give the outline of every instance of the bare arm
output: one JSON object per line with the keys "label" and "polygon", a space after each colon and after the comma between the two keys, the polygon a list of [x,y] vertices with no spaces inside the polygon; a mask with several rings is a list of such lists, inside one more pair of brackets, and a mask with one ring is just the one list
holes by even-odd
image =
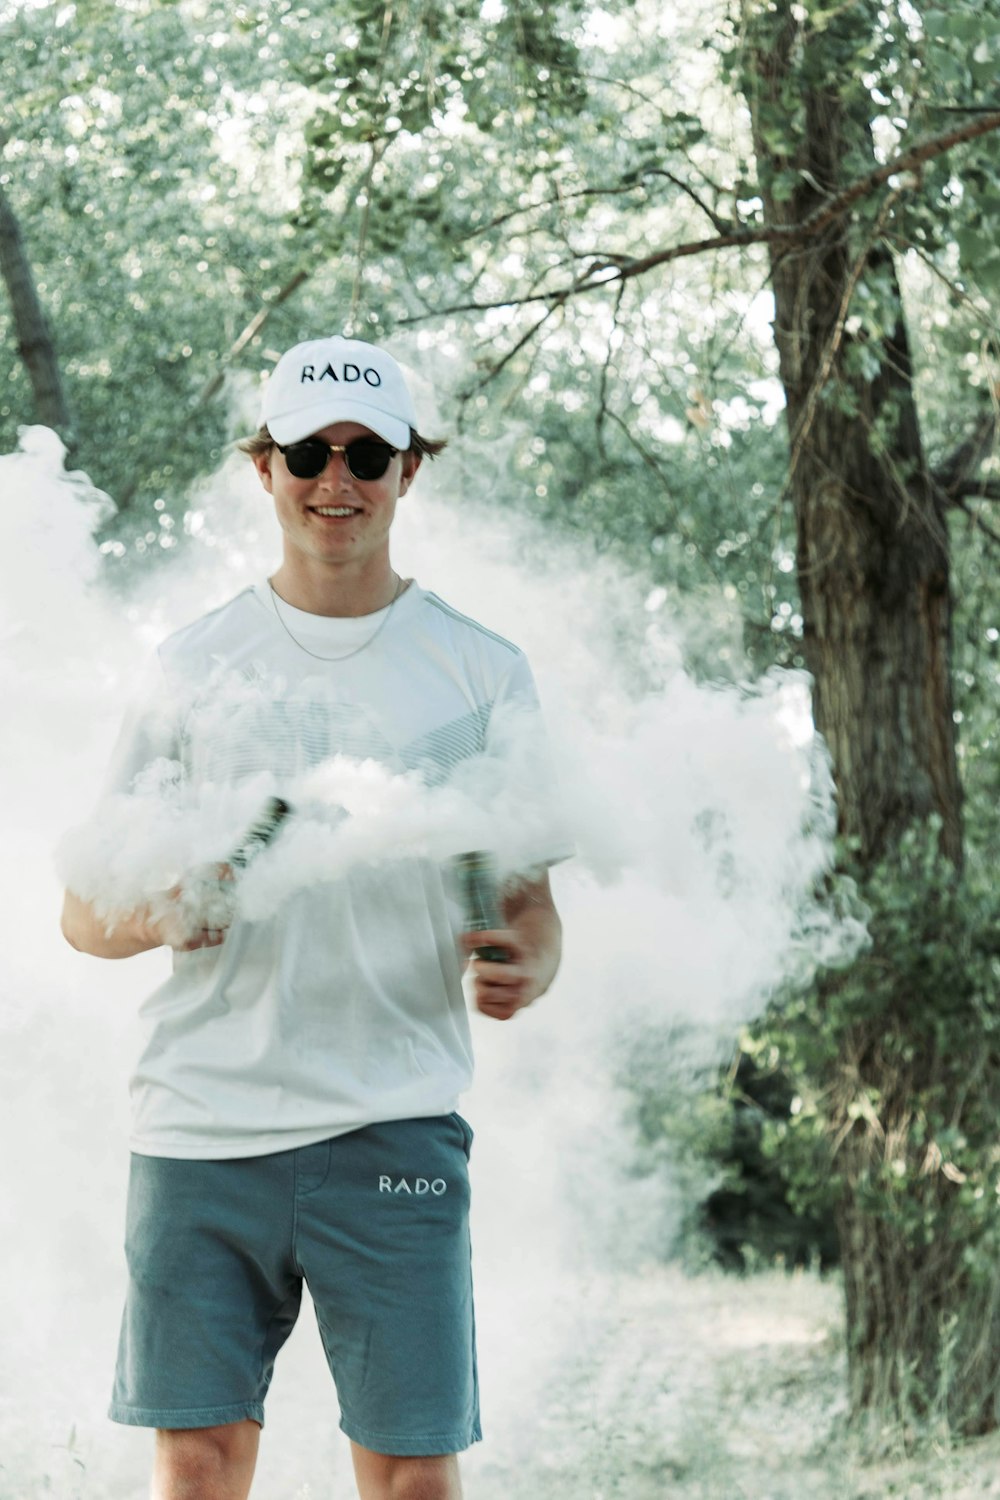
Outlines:
{"label": "bare arm", "polygon": [[471,957],[475,948],[488,944],[506,948],[511,956],[508,963],[496,963],[472,957],[475,1003],[481,1013],[506,1021],[549,989],[558,969],[561,955],[561,923],[553,902],[549,879],[546,873],[538,880],[521,882],[505,895],[503,902],[504,928],[486,932],[463,933],[462,945]]}
{"label": "bare arm", "polygon": [[62,933],[71,946],[81,952],[108,959],[126,958],[162,945],[164,940],[152,922],[148,911],[143,910],[118,919],[110,931],[106,922],[95,914],[94,908],[68,889],[65,894],[61,923]]}
{"label": "bare arm", "polygon": [[226,929],[201,927],[192,932],[190,922],[185,920],[178,905],[182,889],[178,887],[167,894],[165,914],[155,919],[148,907],[116,918],[110,929],[106,920],[96,915],[94,907],[67,889],[65,895],[61,923],[62,933],[71,946],[81,952],[105,959],[126,958],[165,945],[184,952],[218,945],[224,941]]}

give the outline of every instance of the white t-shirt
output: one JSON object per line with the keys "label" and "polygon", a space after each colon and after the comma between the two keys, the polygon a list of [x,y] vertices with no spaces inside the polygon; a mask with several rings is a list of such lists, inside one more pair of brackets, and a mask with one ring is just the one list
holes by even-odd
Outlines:
{"label": "white t-shirt", "polygon": [[[258,1155],[308,1144],[381,1120],[448,1114],[471,1079],[473,1058],[455,937],[462,924],[439,862],[405,854],[299,890],[262,921],[236,918],[221,946],[173,955],[173,974],[141,1007],[146,1042],[132,1081],[132,1149],[141,1154],[205,1159]],[[158,650],[152,690],[126,721],[112,765],[108,790],[127,792],[140,772],[159,757],[179,762],[189,783],[237,784],[267,772],[278,791],[337,754],[355,757],[440,787],[468,758],[489,753],[491,724],[505,703],[538,707],[530,670],[522,651],[412,583],[389,610],[354,619],[310,615],[274,599],[267,584],[247,588],[230,602],[169,637]]]}

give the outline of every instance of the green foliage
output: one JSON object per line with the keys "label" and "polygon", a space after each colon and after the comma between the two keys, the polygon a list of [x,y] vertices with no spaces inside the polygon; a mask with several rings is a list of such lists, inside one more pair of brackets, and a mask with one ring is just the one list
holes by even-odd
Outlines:
{"label": "green foliage", "polygon": [[[0,9],[0,58],[5,136],[0,171],[24,227],[82,434],[79,462],[128,509],[118,528],[130,545],[149,534],[153,502],[213,465],[233,421],[219,398],[202,398],[240,333],[298,272],[308,272],[307,291],[276,311],[236,362],[254,381],[273,350],[325,322],[384,331],[425,324],[468,350],[461,425],[478,437],[520,429],[524,505],[573,529],[597,531],[649,568],[654,582],[690,592],[721,588],[761,665],[798,657],[790,517],[781,508],[783,443],[770,338],[746,326],[748,301],[767,281],[762,255],[685,263],[556,311],[524,352],[489,378],[546,307],[517,307],[517,298],[563,287],[583,255],[625,259],[712,231],[706,210],[727,221],[760,217],[745,119],[729,87],[747,58],[745,29],[727,27],[722,4],[667,24],[650,4],[501,6],[490,21],[468,0],[418,0],[404,11],[361,0],[331,9],[313,0],[266,0],[223,8],[213,1],[55,4]],[[963,57],[961,19],[983,14],[987,41],[998,7],[963,2],[944,20],[870,6],[798,6],[799,98],[774,106],[778,193],[800,191],[807,166],[795,158],[802,91],[818,64],[879,132],[910,115],[921,129],[966,86],[930,87],[929,38]],[[996,154],[985,145],[965,149],[961,193],[950,161],[927,164],[923,191],[904,196],[894,222],[951,276],[953,255],[981,258]],[[936,304],[930,336],[951,346],[923,388],[927,429],[952,435],[971,405],[959,362],[983,344],[973,322]],[[874,379],[889,316],[877,279],[862,278],[844,348],[846,401],[855,375]],[[0,378],[0,439],[7,447],[30,412],[25,374],[9,342]],[[791,13],[784,5],[745,7],[776,35]],[[509,304],[491,319],[443,311],[466,302]],[[926,291],[909,312],[919,327]]]}
{"label": "green foliage", "polygon": [[[446,159],[432,187],[424,179],[415,196],[404,165],[397,170],[397,156],[419,137],[440,142],[447,159],[454,135],[491,138],[495,135],[543,141],[559,118],[579,112],[588,97],[579,76],[580,58],[570,32],[573,12],[511,0],[494,23],[483,21],[481,5],[472,0],[421,0],[400,16],[383,3],[355,0],[334,12],[319,2],[290,11],[282,35],[283,58],[291,74],[308,86],[314,109],[306,128],[302,197],[295,222],[318,228],[330,253],[342,250],[351,215],[346,210],[362,173],[365,199],[375,210],[370,219],[372,253],[389,254],[399,249],[412,218],[436,229],[445,243],[450,237],[444,179],[451,175],[451,193],[461,194],[460,179]],[[309,33],[310,49],[301,49],[302,34]]]}
{"label": "green foliage", "polygon": [[821,974],[809,991],[780,995],[751,1034],[751,1056],[768,1055],[795,1091],[796,1109],[770,1122],[763,1139],[765,1153],[779,1164],[793,1204],[812,1213],[826,1209],[839,1190],[841,1148],[848,1137],[861,1135],[867,1143],[866,1166],[854,1186],[868,1212],[889,1222],[909,1245],[926,1245],[943,1232],[968,1243],[968,1256],[983,1275],[1000,1245],[1000,1154],[996,1142],[996,1100],[1000,1077],[1000,943],[990,859],[974,853],[961,877],[939,853],[937,828],[912,829],[895,855],[858,883],[869,912],[870,947],[846,972]]}
{"label": "green foliage", "polygon": [[[2,179],[23,225],[81,437],[78,462],[121,503],[145,480],[147,506],[164,487],[182,486],[217,461],[223,435],[219,412],[201,407],[196,397],[226,346],[257,307],[268,280],[269,242],[280,229],[279,204],[269,220],[263,204],[250,204],[238,157],[219,153],[219,133],[240,122],[223,82],[236,68],[249,86],[252,72],[228,34],[200,25],[190,8],[144,1],[125,7],[93,0],[75,7],[52,4],[15,8],[0,27],[0,92],[4,99]],[[18,360],[9,359],[0,386],[0,442],[12,447],[15,427],[29,416],[25,373]]]}
{"label": "green foliage", "polygon": [[[360,289],[369,326],[384,325],[425,302],[431,281],[451,296],[469,278],[463,238],[470,214],[492,216],[496,208],[476,180],[481,139],[514,135],[531,170],[548,160],[556,116],[578,113],[584,99],[573,35],[574,9],[509,5],[494,23],[483,22],[478,5],[425,3],[405,13],[363,3],[345,7],[276,3],[224,7],[204,1],[64,4],[0,9],[0,81],[6,103],[0,138],[0,174],[23,227],[81,438],[77,460],[126,510],[114,531],[132,549],[176,539],[160,532],[153,505],[214,465],[233,427],[225,405],[212,395],[230,347],[283,286],[305,270],[311,293],[269,316],[266,347],[255,338],[241,362],[256,381],[263,355],[325,325],[344,327]],[[16,426],[32,414],[26,373],[6,333],[9,323],[0,297],[0,444],[13,447]],[[489,150],[512,166],[508,142]]]}
{"label": "green foliage", "polygon": [[639,1144],[638,1172],[665,1171],[679,1190],[682,1207],[675,1243],[664,1246],[664,1253],[679,1254],[694,1264],[709,1261],[731,1271],[747,1271],[765,1265],[833,1267],[838,1257],[831,1202],[797,1203],[785,1160],[768,1145],[776,1122],[785,1122],[800,1105],[771,1041],[747,1031],[732,1067],[691,1069],[683,1028],[647,1032],[630,1043],[619,1070]]}
{"label": "green foliage", "polygon": [[[360,0],[333,12],[313,0],[236,5],[90,4],[9,9],[4,20],[0,62],[9,110],[1,171],[25,227],[83,438],[78,461],[127,508],[110,533],[134,553],[175,544],[188,480],[214,465],[234,422],[225,402],[203,396],[242,330],[297,272],[308,272],[307,290],[276,310],[235,364],[254,382],[271,352],[325,324],[342,327],[355,303],[362,332],[433,328],[435,342],[464,348],[454,381],[460,428],[474,440],[512,441],[513,500],[549,523],[613,548],[690,613],[689,665],[719,676],[803,660],[791,514],[783,503],[785,442],[771,336],[747,317],[767,281],[763,254],[694,260],[558,309],[519,357],[503,361],[545,307],[516,307],[518,297],[566,285],[577,248],[625,258],[712,231],[705,210],[727,220],[757,216],[745,120],[726,91],[744,37],[734,30],[729,55],[704,68],[711,14],[661,28],[653,7],[611,6],[614,42],[587,36],[588,8],[507,6],[489,23],[467,0],[423,0],[405,13]],[[914,91],[924,33],[875,8],[809,5],[797,37],[822,41],[830,78],[877,122],[903,110],[899,91]],[[973,415],[987,329],[938,281],[910,277],[924,428],[943,453]],[[825,398],[856,404],[858,382],[876,380],[898,310],[890,283],[871,266],[857,285],[837,375]],[[949,274],[955,186],[949,165],[928,167],[929,192],[903,199],[899,224],[918,209],[921,250]],[[961,671],[974,679],[983,733],[969,747],[968,771],[985,776],[995,681],[975,667],[983,628],[970,617]],[[25,372],[11,349],[0,387],[0,442],[29,414]],[[512,303],[491,318],[441,311],[459,303]],[[968,149],[963,168],[989,176],[990,152]],[[790,192],[802,189],[802,166],[776,166]],[[792,107],[774,116],[785,135],[802,125]],[[964,555],[974,569],[982,540],[970,536]],[[889,408],[879,416],[883,447],[891,441]],[[700,56],[697,94],[683,82]],[[952,184],[939,202],[937,170]]]}
{"label": "green foliage", "polygon": [[[549,523],[616,550],[691,615],[689,662],[709,676],[802,661],[793,518],[784,500],[787,451],[761,251],[694,259],[548,311],[538,337],[508,358],[549,305],[518,306],[519,298],[564,287],[586,257],[618,262],[712,232],[712,221],[755,221],[761,215],[745,114],[731,93],[734,79],[765,87],[768,46],[789,46],[798,70],[770,119],[772,189],[784,203],[817,193],[800,152],[803,98],[821,84],[859,113],[884,156],[907,130],[928,131],[981,84],[1000,0],[963,0],[949,9],[746,2],[741,26],[727,26],[723,5],[666,23],[655,5],[502,7],[489,22],[469,0],[421,0],[405,12],[358,0],[332,10],[315,0],[266,0],[224,8],[210,0],[54,3],[0,10],[0,73],[5,103],[2,176],[23,223],[81,431],[80,463],[127,508],[113,532],[134,550],[174,543],[188,480],[214,465],[235,421],[223,400],[203,396],[242,331],[299,271],[307,290],[278,308],[232,366],[252,384],[279,348],[322,325],[343,326],[354,303],[361,332],[407,331],[453,353],[456,424],[471,440],[509,443],[513,500]],[[919,190],[905,192],[888,226],[913,335],[922,426],[933,463],[979,418],[995,371],[995,320],[965,269],[973,255],[985,279],[991,259],[982,242],[996,176],[996,148],[987,140],[925,167]],[[995,599],[979,533],[957,520],[956,680],[967,782],[997,791]],[[899,308],[892,280],[874,260],[856,285],[836,374],[824,398],[851,405],[886,366]],[[25,373],[7,336],[0,380],[0,439],[7,448],[30,411]],[[874,420],[873,441],[888,451],[899,410],[887,403]],[[871,229],[872,207],[861,203],[852,239]],[[967,70],[948,83],[945,53]],[[448,311],[471,301],[496,313]]]}
{"label": "green foliage", "polygon": [[743,1032],[736,1061],[717,1076],[703,1071],[692,1092],[690,1074],[669,1065],[677,1038],[641,1038],[622,1071],[632,1097],[644,1168],[683,1164],[682,1185],[689,1208],[683,1229],[689,1244],[708,1243],[712,1258],[731,1268],[770,1262],[832,1264],[836,1258],[834,1222],[850,1148],[851,1186],[865,1212],[897,1236],[906,1254],[924,1253],[943,1239],[962,1246],[963,1273],[971,1285],[992,1285],[1000,1243],[1000,1147],[997,1143],[996,1102],[1000,1088],[1000,952],[994,879],[996,848],[974,847],[962,876],[938,853],[938,829],[912,829],[893,858],[847,886],[839,879],[827,898],[867,910],[871,945],[846,971],[821,971],[808,989],[790,987],[776,996],[763,1017]]}

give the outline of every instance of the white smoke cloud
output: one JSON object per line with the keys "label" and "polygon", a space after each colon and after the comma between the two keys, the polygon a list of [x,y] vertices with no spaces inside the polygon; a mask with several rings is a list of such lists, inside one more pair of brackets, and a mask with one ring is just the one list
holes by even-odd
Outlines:
{"label": "white smoke cloud", "polygon": [[[167,892],[203,877],[199,874],[227,861],[270,798],[279,794],[291,807],[277,843],[257,856],[230,889],[230,908],[252,922],[279,910],[292,896],[321,882],[344,878],[353,868],[418,856],[445,865],[470,846],[492,852],[501,880],[536,869],[568,849],[567,813],[552,784],[550,760],[535,714],[514,703],[498,709],[491,718],[491,750],[463,761],[448,785],[428,787],[417,772],[394,773],[377,761],[338,754],[281,785],[267,772],[234,784],[186,781],[182,764],[159,756],[141,772],[130,790],[105,796],[86,822],[75,827],[61,840],[56,859],[61,878],[113,928],[116,920],[139,908],[162,905]],[[256,688],[235,675],[215,680],[211,711],[237,711]]]}
{"label": "white smoke cloud", "polygon": [[[552,994],[506,1028],[475,1017],[479,1079],[464,1108],[477,1128],[475,1230],[484,1398],[493,1454],[469,1456],[486,1500],[515,1493],[508,1476],[490,1477],[500,1441],[512,1449],[583,1316],[565,1278],[616,1242],[624,1265],[664,1230],[655,1185],[629,1183],[609,1060],[612,1042],[649,1019],[703,1025],[709,1046],[756,1010],[783,976],[847,957],[864,937],[859,924],[834,920],[814,899],[814,886],[829,866],[833,815],[829,769],[809,730],[806,679],[779,673],[751,687],[706,686],[686,676],[669,620],[644,610],[645,588],[608,561],[582,556],[474,494],[454,495],[459,451],[420,478],[399,509],[395,566],[527,650],[539,682],[559,786],[558,807],[531,808],[529,755],[502,790],[469,780],[433,791],[364,762],[334,760],[295,789],[303,811],[248,873],[238,895],[249,916],[305,880],[387,854],[393,838],[433,857],[491,845],[509,870],[523,860],[524,825],[534,846],[568,823],[577,856],[552,875],[566,927],[565,964]],[[9,733],[3,752],[9,839],[4,863],[3,1064],[10,1225],[0,1255],[17,1300],[5,1308],[6,1370],[0,1417],[13,1495],[41,1493],[45,1474],[66,1497],[85,1465],[89,1495],[128,1500],[142,1491],[148,1440],[104,1424],[124,1275],[120,1245],[126,1161],[126,1078],[136,1043],[132,1015],[167,965],[163,952],[113,965],[75,955],[60,940],[52,851],[62,837],[61,867],[110,914],[230,849],[273,789],[265,777],[241,789],[201,788],[191,802],[167,765],[88,824],[119,719],[152,641],[264,575],[278,557],[278,534],[248,466],[232,460],[188,504],[189,546],[137,580],[124,604],[102,591],[91,529],[103,503],[82,478],[64,475],[53,436],[30,428],[20,453],[0,457],[0,522],[13,584],[0,604]],[[347,1464],[327,1451],[332,1395],[298,1335],[279,1368],[269,1405],[285,1438],[261,1464],[260,1493],[287,1500],[305,1493],[352,1494]],[[310,1370],[308,1395],[295,1375]]]}

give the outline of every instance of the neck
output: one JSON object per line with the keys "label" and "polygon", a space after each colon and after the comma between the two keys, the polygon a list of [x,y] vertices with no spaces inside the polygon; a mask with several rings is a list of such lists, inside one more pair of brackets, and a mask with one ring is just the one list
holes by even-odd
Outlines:
{"label": "neck", "polygon": [[354,617],[374,613],[389,605],[401,590],[401,583],[387,555],[366,568],[296,566],[287,557],[270,579],[271,586],[282,601],[308,613],[330,617]]}

